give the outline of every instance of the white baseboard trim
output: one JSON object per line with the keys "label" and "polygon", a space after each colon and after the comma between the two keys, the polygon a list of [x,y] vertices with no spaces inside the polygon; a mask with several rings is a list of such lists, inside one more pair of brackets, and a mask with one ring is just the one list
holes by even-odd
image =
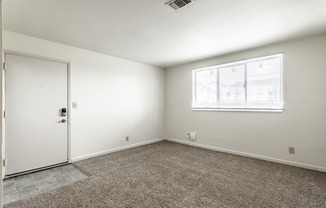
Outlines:
{"label": "white baseboard trim", "polygon": [[258,159],[267,161],[272,162],[288,165],[302,168],[319,171],[322,172],[326,172],[326,168],[324,167],[309,165],[310,164],[299,163],[291,161],[274,158],[259,155],[236,151],[228,149],[220,148],[212,146],[202,144],[186,141],[169,138],[165,138],[165,140],[173,142],[187,145],[215,151],[227,153],[242,156]]}
{"label": "white baseboard trim", "polygon": [[159,142],[164,140],[164,138],[160,138],[158,139],[150,140],[145,142],[141,142],[139,143],[133,144],[126,146],[116,148],[107,150],[94,153],[86,155],[73,158],[72,157],[72,162],[75,162],[99,156],[124,150],[149,144]]}

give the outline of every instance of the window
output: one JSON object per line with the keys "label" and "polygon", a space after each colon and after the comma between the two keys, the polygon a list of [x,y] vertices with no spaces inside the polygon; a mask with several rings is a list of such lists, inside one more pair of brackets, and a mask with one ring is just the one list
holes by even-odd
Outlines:
{"label": "window", "polygon": [[272,56],[264,57],[216,66],[193,70],[193,109],[247,109],[278,110],[282,109],[282,55],[274,55]]}

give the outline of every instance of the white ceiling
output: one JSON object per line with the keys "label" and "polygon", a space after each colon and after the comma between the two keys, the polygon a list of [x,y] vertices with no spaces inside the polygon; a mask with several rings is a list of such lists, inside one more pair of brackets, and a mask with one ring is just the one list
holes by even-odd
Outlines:
{"label": "white ceiling", "polygon": [[164,4],[168,0],[3,0],[4,14],[4,29],[85,49],[162,67],[168,67],[188,62],[223,54],[289,39],[320,33],[326,31],[326,0],[199,0],[185,8],[175,11]]}

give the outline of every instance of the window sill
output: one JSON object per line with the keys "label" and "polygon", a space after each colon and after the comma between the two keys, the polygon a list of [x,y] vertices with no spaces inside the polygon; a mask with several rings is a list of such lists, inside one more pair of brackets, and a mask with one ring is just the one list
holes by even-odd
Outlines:
{"label": "window sill", "polygon": [[283,109],[245,109],[229,108],[192,108],[193,111],[216,111],[233,112],[266,112],[277,113],[281,113],[285,110]]}

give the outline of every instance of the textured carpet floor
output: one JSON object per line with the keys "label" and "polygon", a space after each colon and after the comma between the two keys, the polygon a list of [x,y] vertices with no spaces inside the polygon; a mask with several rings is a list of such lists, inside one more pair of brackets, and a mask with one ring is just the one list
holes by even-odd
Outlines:
{"label": "textured carpet floor", "polygon": [[91,175],[89,178],[71,185],[54,190],[31,198],[6,205],[5,208],[54,207],[58,208],[81,207],[131,207],[147,208],[166,207],[176,208],[181,207],[245,208],[254,207],[265,207],[322,208],[326,208],[326,174],[318,172],[243,157],[196,148],[164,141],[157,143],[99,157],[77,162],[78,166]]}

